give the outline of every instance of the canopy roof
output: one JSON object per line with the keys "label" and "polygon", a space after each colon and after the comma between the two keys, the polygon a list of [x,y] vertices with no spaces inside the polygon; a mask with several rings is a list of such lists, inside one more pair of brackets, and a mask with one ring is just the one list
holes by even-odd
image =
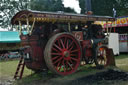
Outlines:
{"label": "canopy roof", "polygon": [[73,22],[71,23],[77,22],[86,23],[86,21],[115,21],[115,18],[107,16],[101,16],[87,15],[79,14],[75,14],[60,12],[46,12],[34,11],[25,10],[18,12],[13,18],[12,17],[11,24],[15,25],[14,24],[18,25],[20,20],[21,22],[21,24],[27,24],[26,20],[28,19],[30,25],[31,24],[32,24],[34,20],[37,22]]}

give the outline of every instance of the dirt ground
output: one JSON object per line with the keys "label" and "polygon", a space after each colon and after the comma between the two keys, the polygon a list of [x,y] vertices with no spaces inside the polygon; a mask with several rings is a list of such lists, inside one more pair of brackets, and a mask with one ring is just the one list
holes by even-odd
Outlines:
{"label": "dirt ground", "polygon": [[84,77],[80,78],[76,80],[71,81],[68,85],[85,85],[83,84],[90,85],[121,85],[119,84],[124,85],[124,83],[127,83],[127,84],[127,85],[128,85],[128,73],[122,71],[115,69],[117,70],[113,69],[109,69],[109,70],[103,72],[97,73],[93,75],[91,75]]}
{"label": "dirt ground", "polygon": [[13,85],[14,80],[15,81],[12,77],[4,76],[5,77],[0,77],[0,85]]}
{"label": "dirt ground", "polygon": [[38,84],[39,85],[43,85],[41,84],[46,85],[128,85],[128,73],[120,71],[121,70],[115,70],[109,69],[109,70],[102,72],[97,73],[92,75],[85,76],[80,78],[77,78],[72,80],[68,79],[64,80],[63,79],[59,79],[55,80],[57,79],[52,79],[49,81],[50,80],[44,81],[43,82],[41,81],[43,83],[39,83],[37,82],[39,81],[32,82],[36,84],[32,84],[35,85],[38,83]]}
{"label": "dirt ground", "polygon": [[14,83],[14,79],[8,77],[7,79],[7,77],[0,79],[1,81],[0,80],[0,85],[128,85],[128,73],[117,69],[107,69],[107,70],[93,74],[87,76],[83,76],[78,78],[71,79],[73,78],[65,78],[57,76],[53,76],[48,78],[49,79],[39,80],[35,80],[31,82],[27,83],[23,83],[19,82],[18,83]]}

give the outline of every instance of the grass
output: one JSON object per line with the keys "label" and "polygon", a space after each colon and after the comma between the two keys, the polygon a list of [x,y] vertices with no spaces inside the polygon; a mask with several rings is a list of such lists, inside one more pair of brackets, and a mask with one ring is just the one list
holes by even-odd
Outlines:
{"label": "grass", "polygon": [[[70,80],[73,80],[77,78],[81,78],[81,77],[96,73],[96,72],[100,72],[99,71],[98,69],[95,69],[90,66],[91,65],[85,65],[87,66],[82,66],[78,68],[77,72],[74,73],[70,75],[66,76],[59,76],[54,74],[49,71],[48,75],[44,76],[42,76],[42,73],[37,74],[33,74],[29,76],[23,77],[22,80],[15,81],[14,84],[15,85],[22,85],[24,82],[24,84],[28,83],[26,84],[31,84],[32,81],[36,81],[40,82],[49,80],[50,82],[53,81],[66,82]],[[104,71],[102,70],[100,70],[100,71]]]}
{"label": "grass", "polygon": [[126,54],[122,54],[124,55],[117,56],[115,57],[116,61],[116,66],[120,69],[124,71],[128,72],[128,55]]}
{"label": "grass", "polygon": [[[19,60],[12,60],[10,61],[1,61],[0,64],[0,76],[2,77],[6,76],[10,76],[13,77],[16,71],[16,70]],[[31,70],[30,70],[25,67],[24,73],[24,77],[31,74]]]}
{"label": "grass", "polygon": [[[25,67],[24,74],[23,73],[23,78],[22,80],[18,80],[13,83],[16,85],[20,85],[24,82],[25,83],[31,83],[33,81],[40,80],[44,81],[42,80],[48,80],[52,78],[54,80],[66,80],[64,81],[69,80],[73,80],[74,78],[78,78],[88,75],[93,74],[100,71],[104,71],[103,70],[99,70],[94,68],[90,65],[84,65],[86,66],[81,66],[79,67],[77,72],[73,74],[66,76],[63,77],[61,76],[54,77],[56,76],[50,72],[49,72],[48,76],[42,77],[42,73],[36,74],[35,74],[30,70]],[[0,77],[10,76],[13,77],[15,73],[19,60],[13,60],[9,61],[4,61],[0,62]],[[127,71],[128,73],[128,55],[124,54],[126,55],[115,56],[116,62],[116,66],[120,69],[124,71]]]}
{"label": "grass", "polygon": [[118,56],[115,56],[115,59],[123,59],[128,58],[128,54],[122,54]]}

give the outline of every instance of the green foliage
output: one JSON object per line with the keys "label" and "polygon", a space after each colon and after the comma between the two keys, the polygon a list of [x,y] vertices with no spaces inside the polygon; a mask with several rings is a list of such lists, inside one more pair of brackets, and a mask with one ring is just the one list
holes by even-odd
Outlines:
{"label": "green foliage", "polygon": [[79,5],[81,9],[81,13],[84,14],[86,12],[85,5],[85,0],[77,0],[79,1]]}
{"label": "green foliage", "polygon": [[95,1],[97,0],[92,0],[92,12],[93,10],[94,14],[99,15],[112,16],[113,16],[113,7],[114,3],[116,8],[117,6],[116,7],[117,2],[114,0],[98,0],[98,2]]}
{"label": "green foliage", "polygon": [[117,0],[118,1],[118,5],[117,9],[116,7],[118,16],[125,16],[126,15],[127,17],[128,13],[128,0]]}
{"label": "green foliage", "polygon": [[65,7],[64,10],[64,12],[71,13],[76,13],[73,8],[72,10],[70,7]]}
{"label": "green foliage", "polygon": [[14,0],[1,0],[0,3],[1,1],[0,6],[1,6],[0,9],[0,17],[1,15],[0,20],[0,24],[2,28],[5,28],[9,30],[11,29],[11,22],[10,24],[11,19],[14,15],[15,13],[21,10],[29,8],[28,7],[28,0],[18,0],[20,1]]}
{"label": "green foliage", "polygon": [[[9,60],[11,61],[0,61],[0,77],[9,76],[14,76],[14,75],[16,71],[17,66],[19,62],[19,60],[11,60],[13,61]],[[26,76],[31,75],[31,70],[30,70],[25,67],[23,77]]]}
{"label": "green foliage", "polygon": [[128,72],[128,67],[127,69],[128,65],[128,61],[127,63],[128,59],[128,54],[123,54],[115,57],[116,61],[116,66],[120,69],[124,71]]}
{"label": "green foliage", "polygon": [[[128,0],[91,0],[92,2],[92,10],[94,15],[98,15],[109,16],[113,16],[113,8],[115,8],[117,12],[117,16],[122,16],[127,15],[128,11]],[[85,13],[86,12],[85,5],[85,0],[79,0],[79,3],[81,10],[82,8],[81,13]]]}
{"label": "green foliage", "polygon": [[11,19],[18,11],[23,10],[29,9],[39,11],[49,11],[53,12],[54,10],[54,12],[59,11],[63,11],[68,12],[75,13],[74,9],[68,8],[70,7],[65,8],[63,2],[62,4],[62,0],[0,0],[1,4],[0,2],[0,27],[10,30],[11,30]]}

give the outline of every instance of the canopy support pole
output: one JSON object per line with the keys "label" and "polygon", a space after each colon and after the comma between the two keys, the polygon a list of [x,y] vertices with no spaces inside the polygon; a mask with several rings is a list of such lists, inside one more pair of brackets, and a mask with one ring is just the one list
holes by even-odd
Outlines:
{"label": "canopy support pole", "polygon": [[68,28],[69,32],[71,32],[70,21],[68,24]]}
{"label": "canopy support pole", "polygon": [[21,23],[21,21],[19,21],[20,30],[19,31],[19,35],[21,35],[22,28]]}
{"label": "canopy support pole", "polygon": [[28,18],[26,19],[27,23],[27,32],[30,33],[29,28],[29,22]]}
{"label": "canopy support pole", "polygon": [[34,19],[31,30],[30,31],[30,36],[32,33],[32,31],[34,27],[35,23],[35,19],[36,21],[35,17]]}

